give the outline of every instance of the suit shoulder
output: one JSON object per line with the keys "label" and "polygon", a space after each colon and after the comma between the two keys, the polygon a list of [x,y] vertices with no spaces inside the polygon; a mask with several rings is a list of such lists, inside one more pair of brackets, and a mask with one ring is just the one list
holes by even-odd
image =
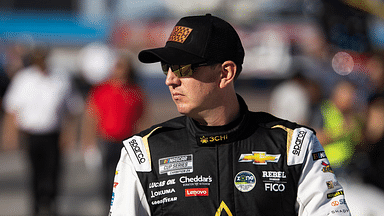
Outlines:
{"label": "suit shoulder", "polygon": [[251,117],[253,120],[258,122],[259,126],[267,128],[271,128],[282,127],[289,129],[294,130],[298,128],[305,128],[314,132],[314,130],[306,126],[298,124],[298,123],[283,119],[277,117],[271,114],[264,112],[251,112]]}
{"label": "suit shoulder", "polygon": [[151,127],[139,133],[139,136],[148,136],[149,134],[153,134],[152,135],[166,131],[175,130],[181,129],[186,127],[186,117],[184,116],[180,116],[175,118],[174,118],[158,124],[154,125]]}

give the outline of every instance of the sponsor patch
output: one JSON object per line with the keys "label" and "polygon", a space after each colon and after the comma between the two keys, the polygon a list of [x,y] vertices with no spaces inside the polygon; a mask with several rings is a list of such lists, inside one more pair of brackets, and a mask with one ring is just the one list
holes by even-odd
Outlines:
{"label": "sponsor patch", "polygon": [[287,164],[289,166],[301,164],[303,163],[306,157],[306,153],[308,149],[308,145],[313,141],[313,132],[307,128],[301,127],[302,128],[297,128],[292,131],[287,131]]}
{"label": "sponsor patch", "polygon": [[142,164],[146,162],[147,161],[145,157],[144,156],[143,150],[139,145],[135,139],[133,139],[128,142],[129,144],[129,145],[134,153],[139,164]]}
{"label": "sponsor patch", "polygon": [[211,176],[205,177],[207,176],[197,175],[194,177],[182,176],[179,178],[179,182],[185,186],[197,186],[206,185],[210,185],[213,180]]}
{"label": "sponsor patch", "polygon": [[328,164],[324,162],[322,162],[322,164],[324,167],[323,166],[322,170],[324,173],[327,172],[334,173],[334,172],[331,167],[330,164]]}
{"label": "sponsor patch", "polygon": [[264,187],[265,191],[272,192],[281,192],[285,191],[286,186],[285,185],[286,183],[287,182],[282,180],[287,178],[285,171],[262,171],[262,176],[264,184]]}
{"label": "sponsor patch", "polygon": [[193,156],[194,155],[190,154],[189,155],[185,155],[175,156],[164,158],[159,159],[159,174],[176,175],[174,174],[192,173],[193,171]]}
{"label": "sponsor patch", "polygon": [[313,160],[315,161],[320,159],[327,158],[325,152],[323,151],[318,152],[312,153]]}
{"label": "sponsor patch", "polygon": [[333,201],[332,203],[331,201],[331,206],[338,206],[340,204],[339,201]]}
{"label": "sponsor patch", "polygon": [[151,202],[151,205],[158,205],[166,203],[173,202],[177,201],[177,197],[165,197],[159,200],[156,200]]}
{"label": "sponsor patch", "polygon": [[114,201],[115,197],[115,193],[113,191],[112,194],[111,202],[110,206],[113,206]]}
{"label": "sponsor patch", "polygon": [[281,183],[275,183],[269,182],[265,182],[264,184],[265,188],[265,191],[274,192],[281,192],[285,191],[285,184]]}
{"label": "sponsor patch", "polygon": [[223,134],[225,135],[209,136],[199,136],[198,139],[199,143],[202,144],[210,144],[214,143],[215,144],[219,144],[223,143],[228,140],[228,134]]}
{"label": "sponsor patch", "polygon": [[133,137],[123,142],[126,149],[135,167],[136,171],[143,172],[147,172],[151,171],[151,167],[148,155],[142,139],[141,137],[137,136],[133,136]]}
{"label": "sponsor patch", "polygon": [[148,189],[149,188],[157,188],[162,187],[167,185],[167,186],[176,184],[176,183],[175,179],[169,179],[167,180],[154,182],[150,182],[149,185]]}
{"label": "sponsor patch", "polygon": [[168,39],[168,41],[176,42],[180,43],[184,43],[186,39],[187,39],[189,35],[192,31],[192,29],[187,27],[181,26],[175,26]]}
{"label": "sponsor patch", "polygon": [[119,183],[118,182],[114,182],[113,187],[114,188],[116,188],[117,187]]}
{"label": "sponsor patch", "polygon": [[333,181],[327,181],[326,184],[328,189],[333,189],[334,188],[334,184]]}
{"label": "sponsor patch", "polygon": [[287,177],[284,171],[262,171],[262,177],[265,178],[269,178],[269,180],[280,181],[281,178],[287,178]]}
{"label": "sponsor patch", "polygon": [[185,189],[185,197],[189,197],[202,196],[209,196],[209,192],[208,188],[188,188],[190,189]]}
{"label": "sponsor patch", "polygon": [[302,146],[305,136],[308,133],[305,131],[299,131],[297,135],[296,140],[295,140],[292,152],[293,154],[298,156],[300,155]]}
{"label": "sponsor patch", "polygon": [[333,193],[328,193],[327,196],[328,199],[331,199],[338,196],[343,195],[344,195],[344,194],[343,190],[338,191]]}
{"label": "sponsor patch", "polygon": [[349,209],[334,209],[336,210],[331,210],[330,213],[326,214],[329,215],[338,214],[339,215],[341,213],[348,213],[349,211]]}
{"label": "sponsor patch", "polygon": [[256,183],[256,178],[252,172],[246,171],[241,171],[235,176],[234,181],[235,186],[239,191],[244,192],[248,192],[252,190],[255,187]]}
{"label": "sponsor patch", "polygon": [[157,191],[150,191],[151,193],[151,198],[155,198],[159,196],[171,194],[176,192],[177,191],[173,188],[169,188],[171,189],[165,189]]}
{"label": "sponsor patch", "polygon": [[253,162],[253,164],[258,165],[267,165],[268,162],[272,163],[276,163],[278,162],[281,155],[279,154],[267,154],[266,152],[262,152],[252,151],[252,154],[241,154],[240,159],[239,157],[239,162]]}

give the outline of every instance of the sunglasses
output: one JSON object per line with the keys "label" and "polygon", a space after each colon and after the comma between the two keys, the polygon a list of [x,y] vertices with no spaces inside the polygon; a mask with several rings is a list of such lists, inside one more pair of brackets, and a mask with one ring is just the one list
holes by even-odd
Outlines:
{"label": "sunglasses", "polygon": [[161,61],[162,70],[165,75],[167,75],[170,67],[172,71],[178,78],[185,77],[191,77],[195,69],[201,66],[206,66],[209,64],[207,63],[194,64],[182,65],[177,65],[169,64],[162,62]]}

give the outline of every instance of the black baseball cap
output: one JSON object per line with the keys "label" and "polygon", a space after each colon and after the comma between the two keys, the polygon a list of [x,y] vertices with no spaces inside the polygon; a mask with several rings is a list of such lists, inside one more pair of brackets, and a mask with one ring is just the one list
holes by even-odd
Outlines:
{"label": "black baseball cap", "polygon": [[229,60],[234,61],[237,65],[241,67],[244,57],[244,50],[240,39],[234,28],[227,22],[210,14],[207,14],[203,16],[193,16],[183,17],[178,21],[164,47],[144,50],[139,53],[138,57],[141,62],[146,63],[152,63],[161,61],[170,64],[176,64],[181,65],[203,63],[219,63]]}

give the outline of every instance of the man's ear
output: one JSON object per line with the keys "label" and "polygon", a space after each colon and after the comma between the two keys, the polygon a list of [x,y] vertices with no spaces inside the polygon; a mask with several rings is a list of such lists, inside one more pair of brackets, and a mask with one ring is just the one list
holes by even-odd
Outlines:
{"label": "man's ear", "polygon": [[221,69],[221,73],[220,88],[223,88],[230,84],[234,82],[237,71],[237,67],[235,63],[232,61],[226,61],[222,64]]}

